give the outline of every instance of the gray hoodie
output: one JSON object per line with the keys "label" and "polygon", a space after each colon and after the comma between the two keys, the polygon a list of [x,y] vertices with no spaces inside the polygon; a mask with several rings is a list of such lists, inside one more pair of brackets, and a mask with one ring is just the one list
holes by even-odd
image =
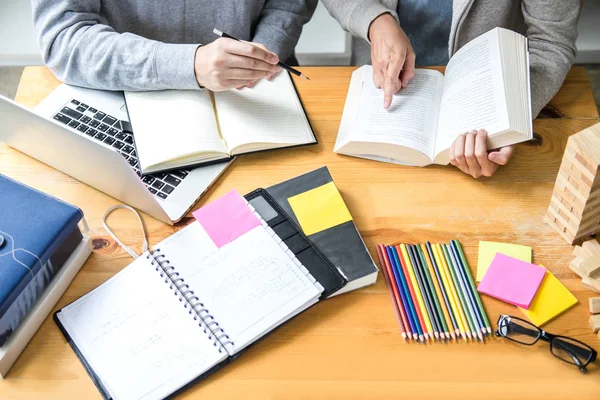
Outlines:
{"label": "gray hoodie", "polygon": [[[448,46],[450,56],[471,40],[495,27],[503,27],[521,33],[529,38],[532,103],[532,112],[535,117],[558,91],[574,61],[576,52],[577,24],[580,8],[580,0],[454,0],[451,29]],[[375,18],[384,13],[390,13],[397,18],[396,12],[398,0],[322,0],[325,6],[344,28],[358,38],[353,45],[354,61],[358,65],[370,63],[370,51],[368,43],[368,30],[371,23]]]}
{"label": "gray hoodie", "polygon": [[177,0],[32,0],[33,18],[44,61],[61,81],[75,85],[110,90],[198,89],[194,71],[194,58],[197,47],[201,44],[207,44],[218,38],[212,32],[215,27],[240,39],[261,43],[284,60],[292,56],[304,24],[309,21],[317,5],[317,0],[197,0],[193,1]]}

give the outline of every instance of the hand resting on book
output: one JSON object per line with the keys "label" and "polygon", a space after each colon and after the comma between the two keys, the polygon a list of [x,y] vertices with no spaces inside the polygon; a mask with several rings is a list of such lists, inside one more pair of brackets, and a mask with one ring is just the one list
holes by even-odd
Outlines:
{"label": "hand resting on book", "polygon": [[505,165],[509,160],[514,150],[514,146],[507,146],[496,150],[488,151],[486,147],[487,131],[481,129],[478,131],[474,131],[459,135],[450,148],[449,156],[451,164],[457,167],[465,173],[477,178],[483,176],[488,177],[492,176],[500,165]]}

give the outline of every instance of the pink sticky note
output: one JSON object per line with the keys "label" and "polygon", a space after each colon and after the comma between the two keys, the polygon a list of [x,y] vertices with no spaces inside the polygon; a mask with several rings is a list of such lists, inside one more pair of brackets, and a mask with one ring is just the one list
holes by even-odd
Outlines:
{"label": "pink sticky note", "polygon": [[193,215],[202,226],[211,238],[215,244],[219,248],[243,235],[252,229],[262,224],[251,210],[245,200],[238,194],[236,190],[232,190],[218,199],[195,211]]}
{"label": "pink sticky note", "polygon": [[478,291],[522,308],[528,309],[543,279],[546,272],[545,268],[499,253],[497,253],[478,287]]}

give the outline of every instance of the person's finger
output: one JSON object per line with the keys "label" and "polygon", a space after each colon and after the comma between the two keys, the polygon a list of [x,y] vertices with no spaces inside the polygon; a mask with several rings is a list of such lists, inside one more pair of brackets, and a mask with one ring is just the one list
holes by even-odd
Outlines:
{"label": "person's finger", "polygon": [[375,87],[379,89],[382,88],[383,84],[383,73],[379,63],[378,65],[373,65],[373,82]]}
{"label": "person's finger", "polygon": [[465,155],[465,146],[466,134],[462,134],[457,137],[454,144],[455,156],[458,168],[469,175],[469,168],[466,162]]}
{"label": "person's finger", "polygon": [[265,71],[248,69],[232,68],[227,68],[223,73],[223,77],[226,79],[253,81],[266,77],[271,74],[269,71]]}
{"label": "person's finger", "polygon": [[480,165],[482,175],[488,177],[492,176],[497,169],[498,165],[492,162],[488,159],[487,142],[487,131],[483,130],[479,130],[475,139],[475,156],[479,165]]}
{"label": "person's finger", "polygon": [[222,47],[222,49],[231,54],[235,54],[249,58],[258,60],[273,65],[277,64],[279,60],[278,56],[274,53],[269,51],[264,48],[252,43],[243,41],[237,41],[225,38],[221,38],[217,41],[224,41],[218,45]]}
{"label": "person's finger", "polygon": [[401,87],[406,88],[410,80],[414,77],[415,67],[415,63],[416,57],[414,52],[411,48],[408,54],[407,54],[401,74]]}
{"label": "person's finger", "polygon": [[251,82],[245,86],[248,88],[252,88],[256,85],[257,81],[253,81]]}
{"label": "person's finger", "polygon": [[405,59],[404,55],[391,60],[387,67],[385,71],[384,80],[384,108],[387,109],[389,108],[392,102],[392,98],[394,94],[398,92],[401,86],[400,79],[400,73],[402,69]]}
{"label": "person's finger", "polygon": [[458,166],[455,156],[455,152],[454,147],[455,147],[455,143],[454,143],[450,146],[449,151],[449,162],[454,166]]}
{"label": "person's finger", "polygon": [[472,131],[466,135],[465,142],[465,148],[464,152],[466,161],[469,168],[469,174],[475,178],[479,178],[481,175],[481,167],[478,162],[475,155],[475,139],[478,131]]}
{"label": "person's finger", "polygon": [[269,81],[271,81],[277,77],[281,70],[281,69],[280,67],[279,71],[276,72],[269,75],[266,79]]}
{"label": "person's finger", "polygon": [[489,160],[499,165],[506,165],[510,159],[512,155],[514,150],[514,146],[507,146],[495,151],[488,153]]}
{"label": "person's finger", "polygon": [[213,89],[216,91],[222,91],[237,88],[242,88],[242,89],[247,86],[250,82],[251,81],[245,80],[231,80],[223,79],[225,80],[220,81],[217,88]]}
{"label": "person's finger", "polygon": [[220,62],[222,69],[232,68],[245,69],[259,71],[263,71],[271,73],[277,72],[281,69],[276,65],[271,64],[264,61],[235,54],[225,54]]}

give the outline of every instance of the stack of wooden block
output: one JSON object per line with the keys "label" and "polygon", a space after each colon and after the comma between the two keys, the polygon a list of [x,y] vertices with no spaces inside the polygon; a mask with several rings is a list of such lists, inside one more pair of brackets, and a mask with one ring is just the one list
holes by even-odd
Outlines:
{"label": "stack of wooden block", "polygon": [[598,333],[598,337],[600,338],[600,297],[589,298],[590,311],[591,315],[589,321],[590,326],[594,332],[594,333]]}
{"label": "stack of wooden block", "polygon": [[549,207],[545,217],[546,222],[553,226],[561,236],[571,244],[578,244],[600,230],[600,122],[570,137],[568,141],[558,174]]}
{"label": "stack of wooden block", "polygon": [[570,269],[582,278],[582,286],[589,290],[600,293],[600,244],[596,238],[585,242],[580,246],[576,246],[572,252],[573,257],[569,265]]}

